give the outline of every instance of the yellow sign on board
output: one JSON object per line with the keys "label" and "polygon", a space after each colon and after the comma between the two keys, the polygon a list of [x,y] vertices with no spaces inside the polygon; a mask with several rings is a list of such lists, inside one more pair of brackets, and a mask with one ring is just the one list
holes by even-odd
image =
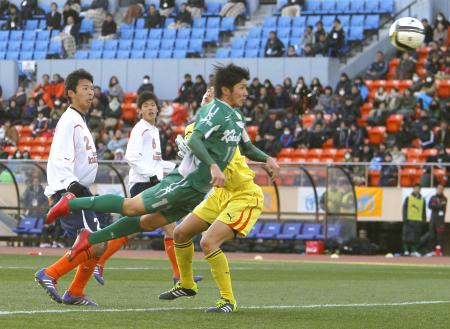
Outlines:
{"label": "yellow sign on board", "polygon": [[382,188],[362,187],[355,187],[356,194],[357,198],[357,210],[358,216],[367,217],[382,217],[382,206],[383,192]]}

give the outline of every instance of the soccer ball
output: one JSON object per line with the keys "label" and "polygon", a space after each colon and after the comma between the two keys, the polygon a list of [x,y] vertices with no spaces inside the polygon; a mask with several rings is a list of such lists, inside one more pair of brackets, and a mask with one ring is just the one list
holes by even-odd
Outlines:
{"label": "soccer ball", "polygon": [[390,28],[389,33],[390,40],[393,46],[402,51],[412,51],[419,47],[423,44],[425,36],[424,26],[418,19],[410,17],[404,17],[397,20],[392,24]]}

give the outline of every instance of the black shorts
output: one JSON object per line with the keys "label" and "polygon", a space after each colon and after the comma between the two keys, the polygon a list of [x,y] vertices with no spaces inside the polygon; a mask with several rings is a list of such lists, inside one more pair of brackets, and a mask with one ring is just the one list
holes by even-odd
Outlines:
{"label": "black shorts", "polygon": [[[66,216],[59,218],[62,230],[64,231],[63,235],[68,238],[76,238],[80,229],[88,229],[93,232],[100,230],[100,225],[99,221],[95,212],[90,210],[83,210],[81,211],[73,212]],[[52,204],[56,204],[66,192],[64,189],[55,193],[51,198]]]}
{"label": "black shorts", "polygon": [[156,181],[154,182],[145,182],[135,183],[130,189],[130,193],[131,197],[134,197],[147,189],[152,187],[158,184],[159,182],[160,181],[156,182]]}

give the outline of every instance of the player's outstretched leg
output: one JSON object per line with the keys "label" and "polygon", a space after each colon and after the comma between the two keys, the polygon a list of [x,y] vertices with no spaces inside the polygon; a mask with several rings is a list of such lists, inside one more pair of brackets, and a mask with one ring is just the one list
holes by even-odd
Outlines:
{"label": "player's outstretched leg", "polygon": [[94,270],[93,275],[97,282],[101,284],[102,285],[104,285],[104,265],[107,260],[114,254],[124,246],[128,241],[128,237],[121,237],[121,238],[113,240],[108,241],[108,245],[106,250],[105,251],[98,260]]}
{"label": "player's outstretched leg", "polygon": [[93,258],[79,265],[75,276],[68,290],[64,294],[62,298],[63,303],[68,305],[91,306],[98,306],[98,304],[93,301],[89,300],[84,294],[84,289],[93,273],[95,267],[98,260],[97,258]]}

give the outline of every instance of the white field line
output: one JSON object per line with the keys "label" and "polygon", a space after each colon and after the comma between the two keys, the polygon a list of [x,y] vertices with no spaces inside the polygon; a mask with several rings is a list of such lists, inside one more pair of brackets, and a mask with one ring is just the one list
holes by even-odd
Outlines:
{"label": "white field line", "polygon": [[[157,270],[166,270],[170,269],[170,265],[168,263],[167,267],[162,266],[136,267],[105,267],[105,271],[112,270],[132,271]],[[267,266],[268,267],[260,266],[234,266],[231,270],[273,270],[273,267]],[[0,270],[36,270],[36,271],[40,268],[29,266],[0,266]],[[206,266],[200,266],[196,269],[204,270],[208,270],[210,268]]]}
{"label": "white field line", "polygon": [[[262,310],[304,309],[312,309],[335,308],[363,308],[386,307],[398,307],[418,305],[450,304],[450,301],[412,301],[410,302],[384,303],[338,304],[321,304],[299,305],[271,305],[249,306],[243,306],[239,309]],[[155,308],[137,308],[115,309],[65,309],[43,310],[26,310],[4,311],[0,311],[0,316],[17,315],[51,314],[68,313],[96,313],[141,312],[156,312],[179,311],[191,311],[204,310],[204,307],[157,307]]]}

